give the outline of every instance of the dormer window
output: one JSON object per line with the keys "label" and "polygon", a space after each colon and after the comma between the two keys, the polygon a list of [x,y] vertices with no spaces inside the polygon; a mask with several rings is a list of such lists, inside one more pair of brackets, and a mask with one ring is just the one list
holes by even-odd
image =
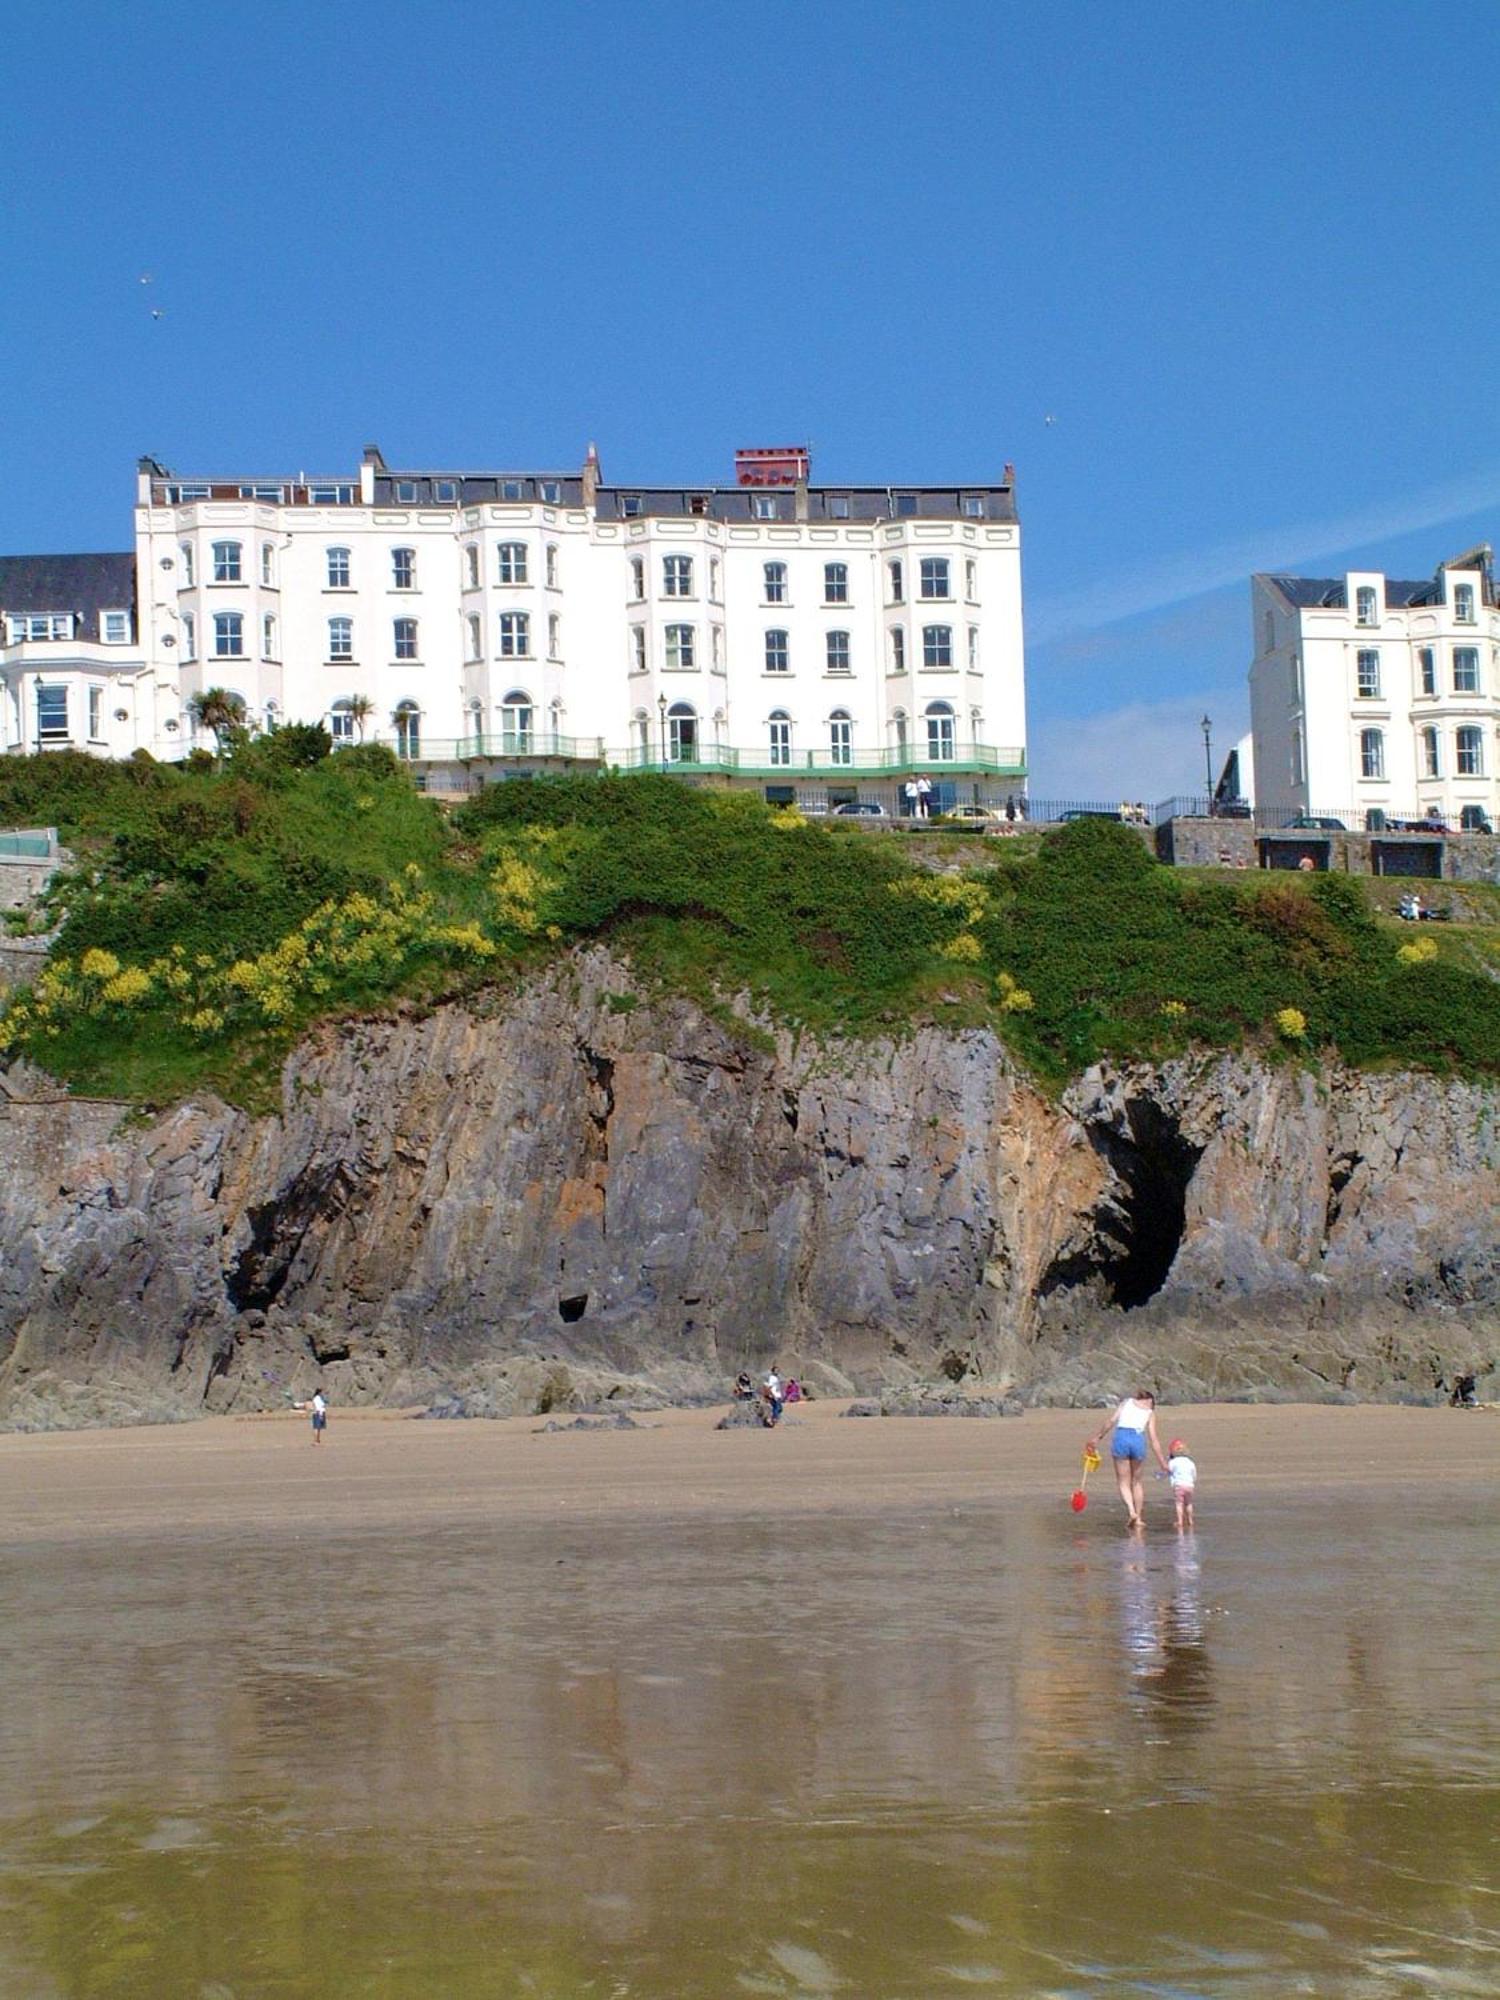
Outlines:
{"label": "dormer window", "polygon": [[751,517],[758,520],[777,520],[781,512],[779,499],[775,494],[757,493],[751,495]]}
{"label": "dormer window", "polygon": [[1475,598],[1473,585],[1468,583],[1455,583],[1454,588],[1454,613],[1456,622],[1470,624],[1475,623]]}
{"label": "dormer window", "polygon": [[418,493],[417,482],[408,480],[398,480],[395,485],[395,496],[398,503],[412,504],[416,502]]}
{"label": "dormer window", "polygon": [[1378,622],[1377,607],[1377,595],[1373,586],[1359,586],[1356,591],[1356,623],[1363,627],[1373,627]]}
{"label": "dormer window", "polygon": [[130,643],[130,623],[128,611],[122,610],[105,610],[100,613],[100,629],[102,642],[109,645],[122,645]]}
{"label": "dormer window", "polygon": [[73,637],[74,619],[72,614],[14,614],[7,618],[8,643],[13,645],[26,643],[66,641]]}

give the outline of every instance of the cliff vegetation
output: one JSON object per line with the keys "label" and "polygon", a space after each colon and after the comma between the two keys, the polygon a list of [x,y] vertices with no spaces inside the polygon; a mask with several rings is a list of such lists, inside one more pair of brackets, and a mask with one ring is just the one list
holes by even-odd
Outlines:
{"label": "cliff vegetation", "polygon": [[38,983],[12,996],[0,1023],[0,1053],[27,1056],[80,1090],[162,1104],[206,1086],[251,1109],[274,1102],[280,1058],[318,1020],[435,1003],[513,985],[571,946],[601,938],[630,960],[641,990],[688,996],[753,1042],[768,1022],[828,1035],[890,1034],[918,1024],[996,1027],[1023,1063],[1054,1088],[1099,1059],[1163,1062],[1194,1047],[1337,1055],[1349,1064],[1492,1076],[1500,1067],[1500,925],[1398,926],[1350,877],[1197,876],[1161,867],[1130,829],[1084,820],[1037,839],[979,841],[808,821],[751,799],[647,776],[536,780],[495,785],[450,814],[420,795],[388,751],[358,746],[329,755],[320,730],[290,730],[176,767],[60,755],[10,760],[0,770],[0,824],[56,823],[79,860],[48,892],[57,943]]}

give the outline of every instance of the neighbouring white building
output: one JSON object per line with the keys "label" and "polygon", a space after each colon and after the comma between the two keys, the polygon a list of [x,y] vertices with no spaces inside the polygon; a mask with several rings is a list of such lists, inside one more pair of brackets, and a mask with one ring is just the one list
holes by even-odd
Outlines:
{"label": "neighbouring white building", "polygon": [[1442,564],[1433,578],[1413,583],[1358,569],[1336,579],[1264,574],[1252,578],[1254,658],[1250,674],[1255,802],[1258,809],[1337,819],[1354,830],[1427,820],[1481,830],[1500,821],[1500,624],[1490,547],[1482,546]]}
{"label": "neighbouring white building", "polygon": [[139,743],[152,741],[154,710],[144,652],[137,636],[135,556],[109,553],[0,558],[0,745],[7,749],[76,748],[107,756],[127,756]]}
{"label": "neighbouring white building", "polygon": [[1022,793],[1026,771],[1020,544],[1011,467],[998,483],[943,487],[813,487],[803,449],[739,453],[735,486],[688,488],[604,485],[594,450],[574,473],[392,470],[372,446],[354,475],[183,478],[150,459],[139,463],[134,556],[0,561],[4,748],[73,747],[178,758],[195,743],[191,697],[213,686],[234,691],[255,726],[322,720],[338,741],[386,741],[436,788],[549,769],[664,768],[749,784],[774,799],[893,798],[903,777],[927,772],[940,801]]}

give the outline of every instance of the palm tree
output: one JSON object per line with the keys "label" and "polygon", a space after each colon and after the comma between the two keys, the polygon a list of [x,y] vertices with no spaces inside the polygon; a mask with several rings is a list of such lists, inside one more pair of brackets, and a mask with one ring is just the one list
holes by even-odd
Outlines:
{"label": "palm tree", "polygon": [[188,713],[195,727],[210,730],[215,738],[217,758],[222,758],[236,736],[244,732],[246,724],[246,703],[237,692],[219,687],[210,687],[193,694],[187,703]]}
{"label": "palm tree", "polygon": [[344,706],[354,724],[359,742],[363,742],[366,721],[375,713],[376,705],[370,697],[361,693],[356,693],[348,698]]}

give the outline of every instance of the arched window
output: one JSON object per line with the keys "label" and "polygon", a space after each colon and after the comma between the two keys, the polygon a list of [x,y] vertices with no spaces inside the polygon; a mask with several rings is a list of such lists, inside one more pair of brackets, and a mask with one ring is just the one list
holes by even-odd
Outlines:
{"label": "arched window", "polygon": [[1361,774],[1364,779],[1379,780],[1385,777],[1383,732],[1378,729],[1364,729],[1360,735]]}
{"label": "arched window", "polygon": [[545,582],[550,589],[558,586],[558,549],[556,544],[548,543],[545,548]]}
{"label": "arched window", "polygon": [[344,699],[333,703],[330,712],[330,734],[335,745],[353,742],[356,734],[355,721],[350,700]]}
{"label": "arched window", "polygon": [[778,709],[771,712],[768,721],[769,745],[769,762],[774,767],[790,766],[791,759],[791,720],[787,711]]}
{"label": "arched window", "polygon": [[416,759],[421,753],[420,709],[414,701],[408,699],[399,703],[394,711],[393,720],[397,737],[396,753],[402,759]]}
{"label": "arched window", "polygon": [[466,587],[477,587],[479,583],[479,553],[477,545],[472,544],[465,546]]}
{"label": "arched window", "polygon": [[768,629],[765,634],[765,672],[783,674],[789,672],[789,633],[784,629]]}
{"label": "arched window", "polygon": [[667,597],[687,598],[693,596],[693,558],[686,555],[668,555],[663,557],[663,594]]}
{"label": "arched window", "polygon": [[893,713],[890,719],[896,752],[899,758],[904,761],[908,746],[908,719],[905,709],[898,708]]}
{"label": "arched window", "polygon": [[927,739],[927,757],[932,762],[952,761],[956,754],[955,719],[953,707],[945,702],[933,702],[928,705],[924,713]]}
{"label": "arched window", "polygon": [[824,565],[824,602],[830,604],[840,604],[849,602],[848,565],[843,562],[833,562]]}
{"label": "arched window", "polygon": [[1436,727],[1429,726],[1423,728],[1420,734],[1422,753],[1422,775],[1427,778],[1436,778],[1441,775],[1440,760],[1440,736]]}
{"label": "arched window", "polygon": [[668,669],[686,671],[696,668],[695,628],[688,624],[671,624],[665,630],[666,665]]}
{"label": "arched window", "polygon": [[326,551],[326,565],[327,589],[348,589],[351,581],[350,550],[346,547],[329,547]]}
{"label": "arched window", "polygon": [[636,733],[638,747],[642,761],[648,761],[650,753],[650,719],[645,709],[637,709],[632,722]]}
{"label": "arched window", "polygon": [[1484,775],[1482,729],[1476,726],[1462,726],[1456,732],[1456,774],[1462,777],[1479,777]]}
{"label": "arched window", "polygon": [[524,584],[528,581],[527,551],[525,543],[507,542],[497,545],[497,581],[504,585]]}
{"label": "arched window", "polygon": [[764,602],[778,604],[787,602],[787,567],[783,561],[766,562],[763,567],[764,587]]}
{"label": "arched window", "polygon": [[467,620],[469,640],[469,658],[474,661],[482,659],[482,631],[481,620],[478,615],[470,615]]}
{"label": "arched window", "polygon": [[826,670],[829,674],[848,675],[852,670],[850,634],[843,630],[831,630],[826,635]]}
{"label": "arched window", "polygon": [[645,568],[644,559],[635,556],[630,562],[633,598],[638,602],[645,598]]}
{"label": "arched window", "polygon": [[675,703],[667,712],[667,757],[671,763],[696,763],[698,759],[698,722],[694,708],[688,703]]}
{"label": "arched window", "polygon": [[411,590],[416,588],[416,550],[409,547],[398,547],[391,550],[393,587],[398,590]]}
{"label": "arched window", "polygon": [[1375,588],[1371,586],[1359,586],[1356,591],[1356,623],[1361,626],[1370,627],[1377,623],[1377,601]]}
{"label": "arched window", "polygon": [[1356,654],[1357,676],[1357,696],[1362,699],[1378,699],[1381,692],[1380,655],[1377,649],[1360,649]]}
{"label": "arched window", "polygon": [[530,695],[522,690],[513,690],[504,697],[500,711],[503,749],[508,752],[530,753],[534,718],[534,709]]}
{"label": "arched window", "polygon": [[213,580],[215,584],[238,583],[242,581],[242,544],[237,541],[215,541],[212,545],[213,569]]}
{"label": "arched window", "polygon": [[329,661],[348,660],[354,658],[353,633],[353,619],[346,617],[338,617],[328,620],[328,657]]}
{"label": "arched window", "polygon": [[834,765],[845,766],[852,764],[852,720],[847,710],[839,709],[832,712],[829,719],[830,760]]}
{"label": "arched window", "polygon": [[530,655],[529,614],[522,612],[500,613],[498,621],[499,651],[500,657],[525,657]]}
{"label": "arched window", "polygon": [[393,636],[394,658],[399,661],[411,661],[419,658],[418,639],[418,621],[414,618],[399,618],[393,621]]}

